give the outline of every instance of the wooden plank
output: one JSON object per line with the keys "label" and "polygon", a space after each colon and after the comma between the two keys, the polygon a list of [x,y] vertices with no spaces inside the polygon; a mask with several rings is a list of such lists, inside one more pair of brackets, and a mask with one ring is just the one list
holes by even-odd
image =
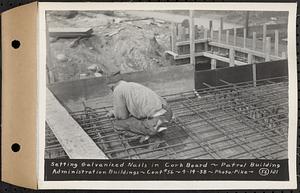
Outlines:
{"label": "wooden plank", "polygon": [[174,57],[178,57],[178,54],[172,51],[165,51],[165,54],[168,54]]}
{"label": "wooden plank", "polygon": [[107,159],[106,155],[102,151],[95,143],[80,126],[70,115],[62,105],[58,101],[48,88],[46,91],[46,121],[65,151],[70,159]]}
{"label": "wooden plank", "polygon": [[229,51],[229,66],[231,67],[235,66],[235,52],[233,48],[232,47]]}
{"label": "wooden plank", "polygon": [[275,55],[278,56],[279,54],[279,31],[277,30],[275,30],[275,43],[274,48],[275,46],[274,50],[275,48]]}
{"label": "wooden plank", "polygon": [[[190,58],[190,54],[185,54],[183,55],[178,55],[174,57],[175,60],[184,59]],[[197,52],[196,54],[195,52],[195,57],[204,56],[204,53],[206,52]]]}
{"label": "wooden plank", "polygon": [[[228,58],[213,54],[206,52],[205,53],[204,51],[203,56],[208,57],[212,59],[214,59],[225,62],[225,63],[229,63],[230,65],[230,59]],[[235,60],[234,63],[234,65],[246,65],[247,63]]]}
{"label": "wooden plank", "polygon": [[[179,41],[181,42],[176,42],[176,46],[185,46],[190,44],[190,41]],[[210,40],[206,39],[196,39],[198,40],[194,40],[195,44],[202,43],[204,43]]]}
{"label": "wooden plank", "polygon": [[88,36],[92,34],[93,33],[93,29],[91,28],[49,28],[49,36],[52,37],[73,37],[84,36]]}
{"label": "wooden plank", "polygon": [[188,11],[190,12],[190,19],[189,17],[190,21],[189,24],[190,30],[189,30],[190,32],[189,36],[190,42],[190,63],[191,65],[195,65],[195,33],[194,16],[194,11],[192,10]]}
{"label": "wooden plank", "polygon": [[255,50],[256,48],[256,32],[253,32],[252,46],[252,49]]}
{"label": "wooden plank", "polygon": [[[236,52],[237,51],[245,53],[251,53],[252,55],[260,57],[265,58],[265,53],[253,50],[246,48],[244,48],[236,46],[229,45],[216,42],[209,41],[209,45],[217,47],[226,48],[224,49],[229,49],[233,48]],[[273,60],[278,60],[282,59],[282,58],[278,56],[270,55],[270,59]]]}

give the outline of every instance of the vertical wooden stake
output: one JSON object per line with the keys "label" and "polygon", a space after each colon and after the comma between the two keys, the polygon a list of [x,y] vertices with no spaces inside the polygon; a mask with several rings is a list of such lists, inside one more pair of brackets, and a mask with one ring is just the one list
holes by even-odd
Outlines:
{"label": "vertical wooden stake", "polygon": [[198,29],[198,25],[194,25],[194,29],[195,33],[194,31],[195,36],[195,40],[200,38],[198,37],[201,37],[201,33],[203,33]]}
{"label": "vertical wooden stake", "polygon": [[216,69],[216,59],[211,59],[211,69]]}
{"label": "vertical wooden stake", "polygon": [[247,33],[245,32],[247,32],[245,28],[243,30],[243,47],[246,48],[246,47]]}
{"label": "vertical wooden stake", "polygon": [[176,45],[176,38],[177,40],[176,33],[176,27],[175,23],[172,23],[172,27],[171,28],[172,32],[171,37],[171,43],[172,47],[171,48],[173,52],[177,52]]}
{"label": "vertical wooden stake", "polygon": [[253,36],[252,45],[252,49],[255,50],[256,48],[256,32],[253,32]]}
{"label": "vertical wooden stake", "polygon": [[253,86],[256,87],[257,78],[256,75],[256,65],[254,62],[252,65],[252,70],[253,82]]}
{"label": "vertical wooden stake", "polygon": [[195,28],[194,23],[194,11],[192,10],[190,10],[190,26],[189,24],[190,28],[190,35],[189,33],[190,37],[190,62],[194,67],[195,63],[195,31],[194,26]]}
{"label": "vertical wooden stake", "polygon": [[221,43],[221,39],[222,31],[220,26],[218,36],[218,42]]}
{"label": "vertical wooden stake", "polygon": [[235,52],[233,48],[232,47],[229,51],[229,59],[230,61],[229,66],[231,67],[235,66]]}
{"label": "vertical wooden stake", "polygon": [[267,26],[265,23],[263,26],[263,51],[265,51],[266,45],[266,36],[267,30]]}
{"label": "vertical wooden stake", "polygon": [[236,40],[237,34],[237,30],[238,29],[234,28],[234,38],[233,36],[234,40],[234,46],[236,46]]}
{"label": "vertical wooden stake", "polygon": [[231,31],[227,30],[226,33],[226,44],[229,44],[229,32]]}
{"label": "vertical wooden stake", "polygon": [[208,49],[208,33],[207,29],[204,29],[204,39],[207,40],[204,45],[204,50],[207,51]]}
{"label": "vertical wooden stake", "polygon": [[248,52],[248,56],[247,63],[249,64],[253,63],[252,62],[253,55],[249,53]]}
{"label": "vertical wooden stake", "polygon": [[223,27],[223,17],[221,17],[220,20],[220,28],[222,32],[224,28]]}
{"label": "vertical wooden stake", "polygon": [[213,24],[211,20],[210,22],[210,26],[211,24],[210,29],[210,37],[212,41],[213,39]]}
{"label": "vertical wooden stake", "polygon": [[266,56],[265,57],[265,61],[270,61],[271,47],[271,37],[266,37],[266,41],[265,52]]}
{"label": "vertical wooden stake", "polygon": [[275,30],[275,47],[274,45],[275,49],[275,55],[278,56],[279,56],[279,31],[277,30]]}

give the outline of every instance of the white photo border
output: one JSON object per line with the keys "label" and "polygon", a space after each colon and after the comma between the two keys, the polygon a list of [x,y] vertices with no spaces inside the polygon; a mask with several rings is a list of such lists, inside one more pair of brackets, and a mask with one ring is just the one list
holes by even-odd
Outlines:
{"label": "white photo border", "polygon": [[[38,82],[37,133],[37,139],[38,143],[37,152],[38,189],[95,189],[118,190],[122,189],[139,190],[217,190],[242,189],[297,189],[296,158],[297,136],[297,119],[298,121],[297,110],[298,106],[297,101],[297,69],[296,46],[296,21],[297,3],[200,3],[109,3],[71,2],[73,3],[45,2],[38,2],[38,49],[39,51],[37,60],[38,68]],[[44,181],[44,160],[45,138],[46,97],[46,20],[45,13],[50,10],[143,10],[225,10],[248,11],[289,11],[288,26],[288,64],[289,86],[289,121],[288,144],[288,149],[289,181],[206,181],[202,180],[184,181],[128,181]]]}

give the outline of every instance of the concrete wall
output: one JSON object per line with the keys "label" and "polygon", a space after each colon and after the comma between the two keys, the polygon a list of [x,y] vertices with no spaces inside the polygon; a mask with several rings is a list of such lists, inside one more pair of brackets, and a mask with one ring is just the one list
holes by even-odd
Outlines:
{"label": "concrete wall", "polygon": [[[202,83],[206,83],[212,86],[219,85],[223,84],[218,80],[224,80],[228,82],[235,83],[250,81],[252,81],[252,65],[237,66],[233,68],[231,67],[212,70],[198,71],[195,72],[195,88],[197,89],[208,88]],[[257,80],[275,77],[288,76],[288,60],[279,60],[275,61],[267,62],[256,64],[256,68]]]}

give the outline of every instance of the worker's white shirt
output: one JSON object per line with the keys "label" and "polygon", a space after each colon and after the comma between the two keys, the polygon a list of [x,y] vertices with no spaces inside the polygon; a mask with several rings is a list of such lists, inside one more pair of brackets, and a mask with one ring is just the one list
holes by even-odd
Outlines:
{"label": "worker's white shirt", "polygon": [[137,83],[131,82],[120,81],[118,85],[115,88],[113,94],[113,98],[114,114],[116,118],[120,119],[124,119],[128,118],[130,114],[137,118],[142,118],[151,117],[160,110],[162,109],[162,104],[166,105],[166,101],[150,89],[142,85]]}

